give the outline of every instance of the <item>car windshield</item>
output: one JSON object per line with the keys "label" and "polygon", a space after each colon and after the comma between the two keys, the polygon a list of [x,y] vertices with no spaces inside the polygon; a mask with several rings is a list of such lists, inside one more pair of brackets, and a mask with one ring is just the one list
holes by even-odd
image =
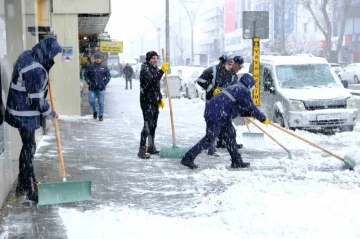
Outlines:
{"label": "car windshield", "polygon": [[333,75],[330,70],[329,66],[325,64],[309,64],[305,65],[281,65],[276,67],[276,72],[280,87],[283,88],[303,88],[316,87],[329,86],[327,87],[334,86],[338,86],[339,84],[335,79]]}

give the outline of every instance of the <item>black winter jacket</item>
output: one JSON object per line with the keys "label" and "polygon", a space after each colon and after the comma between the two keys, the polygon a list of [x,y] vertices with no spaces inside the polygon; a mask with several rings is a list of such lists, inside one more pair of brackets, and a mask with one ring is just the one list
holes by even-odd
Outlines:
{"label": "black winter jacket", "polygon": [[160,81],[164,73],[162,70],[158,69],[158,67],[150,65],[151,64],[147,62],[143,62],[141,66],[140,77],[140,102],[142,105],[147,104],[153,104],[157,105],[161,102],[162,96],[160,89]]}

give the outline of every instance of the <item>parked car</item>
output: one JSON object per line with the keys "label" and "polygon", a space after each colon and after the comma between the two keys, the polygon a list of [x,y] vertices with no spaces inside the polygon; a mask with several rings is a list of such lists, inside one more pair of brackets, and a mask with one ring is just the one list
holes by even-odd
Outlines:
{"label": "parked car", "polygon": [[260,86],[260,97],[261,107],[270,119],[284,127],[293,129],[326,130],[340,129],[340,131],[352,131],[356,123],[357,114],[358,110],[356,106],[355,98],[344,88],[339,79],[324,58],[312,57],[282,56],[276,56],[272,57],[261,57],[260,62],[261,77]]}
{"label": "parked car", "polygon": [[329,64],[333,70],[334,70],[337,75],[342,71],[343,71],[343,69],[340,64],[336,63],[329,63]]}
{"label": "parked car", "polygon": [[345,67],[338,75],[339,79],[348,81],[350,83],[359,84],[360,82],[360,63],[354,63]]}
{"label": "parked car", "polygon": [[205,68],[204,69],[200,69],[193,72],[189,79],[188,78],[185,90],[185,96],[190,99],[195,98],[199,98],[203,100],[205,100],[206,94],[205,95],[205,91],[199,84],[198,86],[197,81],[199,77],[202,73]]}

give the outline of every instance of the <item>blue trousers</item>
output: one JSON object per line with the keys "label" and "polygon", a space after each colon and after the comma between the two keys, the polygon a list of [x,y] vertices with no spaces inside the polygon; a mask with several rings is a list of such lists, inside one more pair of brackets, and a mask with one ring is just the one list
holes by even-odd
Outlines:
{"label": "blue trousers", "polygon": [[231,157],[232,161],[241,159],[241,155],[238,151],[238,148],[236,140],[236,131],[231,121],[222,126],[213,123],[209,121],[206,121],[206,134],[204,138],[203,138],[185,154],[184,159],[187,161],[193,161],[202,151],[213,147],[215,141],[221,131],[224,133],[224,140],[226,144],[227,149]]}
{"label": "blue trousers", "polygon": [[97,110],[96,103],[96,99],[98,100],[99,108],[99,117],[102,117],[104,112],[104,105],[105,95],[105,91],[89,91],[89,103],[92,108],[93,112],[98,112]]}

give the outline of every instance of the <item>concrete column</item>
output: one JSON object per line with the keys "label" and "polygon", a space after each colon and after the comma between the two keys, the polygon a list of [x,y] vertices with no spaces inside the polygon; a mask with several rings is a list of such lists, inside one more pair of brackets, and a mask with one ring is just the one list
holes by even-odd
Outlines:
{"label": "concrete column", "polygon": [[73,58],[71,62],[64,62],[61,53],[55,58],[55,64],[52,69],[53,75],[53,83],[56,106],[56,110],[59,115],[81,115],[80,92],[80,79],[79,52],[78,29],[78,18],[77,14],[52,14],[52,28],[59,42],[62,47],[73,47]]}
{"label": "concrete column", "polygon": [[30,50],[28,49],[32,49],[33,46],[38,43],[38,34],[37,30],[36,32],[32,34],[28,31],[28,27],[33,27],[37,28],[38,24],[37,15],[37,9],[36,2],[33,0],[23,0],[23,12],[25,21],[24,22],[24,26],[25,30],[24,34],[25,40],[25,49]]}

